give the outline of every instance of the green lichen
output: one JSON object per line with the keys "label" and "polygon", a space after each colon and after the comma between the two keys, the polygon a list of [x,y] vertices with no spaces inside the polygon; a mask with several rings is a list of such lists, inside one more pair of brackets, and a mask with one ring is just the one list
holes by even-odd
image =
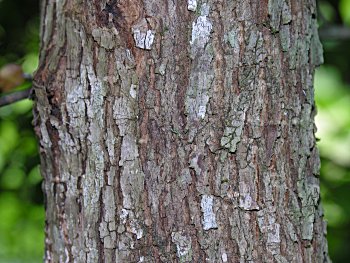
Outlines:
{"label": "green lichen", "polygon": [[227,36],[227,39],[232,48],[237,48],[237,45],[239,45],[237,36],[237,32],[234,30],[233,30],[229,32]]}
{"label": "green lichen", "polygon": [[285,52],[289,50],[290,44],[290,33],[289,26],[282,26],[282,28],[280,34],[279,34],[281,42],[282,50]]}
{"label": "green lichen", "polygon": [[289,5],[285,2],[283,6],[282,13],[282,24],[284,24],[285,25],[290,23],[292,19],[291,11]]}
{"label": "green lichen", "polygon": [[268,12],[270,19],[270,24],[271,32],[274,33],[275,33],[279,31],[281,14],[284,2],[284,0],[269,0],[268,3]]}

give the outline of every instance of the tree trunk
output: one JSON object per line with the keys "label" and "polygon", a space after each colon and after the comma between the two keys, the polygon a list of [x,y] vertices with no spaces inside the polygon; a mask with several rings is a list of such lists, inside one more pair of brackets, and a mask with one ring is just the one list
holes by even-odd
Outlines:
{"label": "tree trunk", "polygon": [[322,50],[317,33],[315,0],[275,0],[209,1],[130,0],[118,1],[44,0],[42,4],[41,46],[40,63],[34,82],[36,97],[35,124],[40,143],[44,194],[46,198],[46,225],[45,262],[325,262],[329,262],[325,235],[326,229],[319,197],[319,158],[315,143],[313,81],[314,68],[322,62]]}

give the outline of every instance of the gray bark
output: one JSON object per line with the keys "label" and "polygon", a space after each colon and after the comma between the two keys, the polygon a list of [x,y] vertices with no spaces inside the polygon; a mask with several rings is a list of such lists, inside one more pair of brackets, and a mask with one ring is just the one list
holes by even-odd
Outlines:
{"label": "gray bark", "polygon": [[325,235],[326,231],[319,195],[319,157],[315,143],[313,81],[314,68],[322,62],[322,50],[317,33],[315,0],[251,0],[233,1],[211,0],[206,1],[130,0],[119,1],[43,0],[40,64],[34,80],[36,97],[35,126],[40,142],[43,184],[46,201],[46,221],[45,262],[318,262],[329,262]]}

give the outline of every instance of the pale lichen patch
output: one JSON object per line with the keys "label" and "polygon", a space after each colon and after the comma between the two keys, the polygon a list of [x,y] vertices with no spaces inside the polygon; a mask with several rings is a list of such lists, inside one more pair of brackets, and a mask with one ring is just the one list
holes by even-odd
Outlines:
{"label": "pale lichen patch", "polygon": [[203,214],[203,218],[202,223],[204,231],[205,230],[214,229],[218,227],[216,222],[216,218],[215,214],[213,210],[214,202],[214,196],[210,195],[203,195],[201,201],[201,207]]}
{"label": "pale lichen patch", "polygon": [[137,146],[136,139],[133,137],[129,135],[126,135],[123,139],[121,149],[121,155],[119,163],[120,166],[123,166],[124,162],[127,161],[132,161],[136,159],[139,156]]}
{"label": "pale lichen patch", "polygon": [[126,161],[123,163],[123,167],[121,176],[120,180],[120,184],[122,188],[123,200],[123,207],[127,209],[132,209],[135,203],[139,202],[143,191],[144,183],[144,174],[142,173],[138,159],[131,161]]}
{"label": "pale lichen patch", "polygon": [[314,228],[315,215],[317,206],[319,201],[320,193],[320,189],[318,179],[314,177],[311,177],[306,180],[298,181],[297,185],[298,189],[299,197],[301,201],[302,205],[302,238],[305,240],[312,240],[313,236]]}
{"label": "pale lichen patch", "polygon": [[146,32],[143,32],[137,29],[133,30],[133,33],[136,46],[137,47],[142,49],[151,50],[152,45],[154,41],[155,36],[155,32],[151,30],[147,30]]}
{"label": "pale lichen patch", "polygon": [[42,143],[46,146],[44,147],[51,147],[52,144],[49,136],[48,133],[46,126],[44,122],[41,122],[40,127],[40,128],[42,139],[41,138]]}
{"label": "pale lichen patch", "polygon": [[289,26],[283,25],[282,24],[280,35],[281,44],[283,52],[284,51],[288,51],[290,47],[290,31]]}
{"label": "pale lichen patch", "polygon": [[137,220],[131,220],[130,223],[130,229],[131,233],[135,234],[137,239],[139,240],[140,239],[143,237],[143,230],[140,226]]}
{"label": "pale lichen patch", "polygon": [[211,31],[212,31],[212,24],[208,18],[209,12],[209,7],[207,4],[203,4],[201,8],[201,15],[198,17],[196,21],[192,23],[192,37],[190,43],[194,50],[199,49],[203,49],[209,40]]}
{"label": "pale lichen patch", "polygon": [[251,197],[248,192],[246,195],[241,196],[240,203],[239,201],[239,206],[245,210],[251,210],[252,205],[253,201],[252,197]]}
{"label": "pale lichen patch", "polygon": [[134,212],[131,210],[125,209],[123,208],[120,212],[119,216],[120,222],[119,226],[118,227],[118,233],[122,233],[126,230],[130,233],[135,234],[137,240],[141,239],[143,236],[143,230],[139,221],[135,216]]}
{"label": "pale lichen patch", "polygon": [[115,150],[115,145],[117,144],[117,140],[112,131],[108,130],[107,129],[106,139],[106,143],[107,147],[108,155],[112,163],[114,163],[116,161]]}
{"label": "pale lichen patch", "polygon": [[262,211],[258,211],[258,224],[261,232],[265,234],[267,234],[267,244],[279,243],[281,242],[280,233],[280,224],[276,222],[276,217],[272,214],[267,213],[266,210],[260,210]]}
{"label": "pale lichen patch", "polygon": [[290,8],[290,3],[286,3],[290,1],[286,1],[283,6],[282,13],[282,23],[285,25],[290,23],[292,19],[291,9]]}
{"label": "pale lichen patch", "polygon": [[[209,101],[209,96],[210,92],[209,91],[212,84],[213,79],[213,75],[211,75],[208,71],[207,75],[203,68],[203,72],[197,72],[198,69],[195,69],[193,73],[191,74],[190,85],[189,89],[187,90],[186,109],[186,113],[189,115],[190,119],[204,119],[207,111],[207,105]],[[202,67],[209,66],[210,65],[203,64]]]}
{"label": "pale lichen patch", "polygon": [[206,105],[201,105],[200,107],[199,105],[198,117],[201,117],[199,118],[204,119],[206,111]]}
{"label": "pale lichen patch", "polygon": [[188,0],[188,10],[191,11],[195,12],[197,8],[197,1],[195,0]]}
{"label": "pale lichen patch", "polygon": [[270,222],[269,221],[268,234],[267,242],[270,243],[279,243],[281,242],[280,237],[280,224],[274,222],[276,220],[273,220],[273,222]]}
{"label": "pale lichen patch", "polygon": [[105,221],[102,221],[100,224],[99,228],[100,238],[103,239],[104,243],[104,248],[108,248],[111,249],[115,248],[116,239],[116,235],[115,231],[111,231],[109,230]]}
{"label": "pale lichen patch", "polygon": [[151,31],[148,27],[147,19],[143,19],[142,21],[137,24],[133,26],[132,30],[135,43],[136,47],[143,49],[150,50],[153,44],[155,37],[155,33],[152,29]]}
{"label": "pale lichen patch", "polygon": [[119,36],[118,32],[115,27],[110,28],[104,27],[102,28],[94,28],[92,31],[92,35],[95,41],[102,47],[108,49],[110,49],[114,48],[118,44]]}
{"label": "pale lichen patch", "polygon": [[190,160],[189,167],[195,170],[197,176],[199,176],[200,175],[202,170],[199,166],[198,164],[199,156],[197,153],[195,156],[194,154],[194,157]]}
{"label": "pale lichen patch", "polygon": [[270,16],[270,25],[273,32],[275,32],[279,31],[280,21],[282,10],[284,4],[284,0],[269,0],[268,3],[268,13]]}
{"label": "pale lichen patch", "polygon": [[225,40],[228,41],[228,42],[233,49],[233,50],[235,53],[239,53],[240,48],[239,33],[238,28],[234,28],[225,35]]}
{"label": "pale lichen patch", "polygon": [[158,72],[163,76],[164,76],[166,72],[166,68],[168,61],[166,58],[161,64],[158,69]]}
{"label": "pale lichen patch", "polygon": [[130,92],[129,92],[131,97],[135,99],[136,99],[137,95],[137,85],[133,84],[131,84],[130,88]]}
{"label": "pale lichen patch", "polygon": [[120,136],[125,136],[125,135],[130,127],[132,121],[136,119],[134,111],[130,104],[130,99],[129,99],[124,96],[123,97],[117,98],[114,103],[113,108],[113,117],[115,120],[117,125],[118,125]]}
{"label": "pale lichen patch", "polygon": [[241,179],[239,183],[239,207],[247,211],[255,210],[259,210],[260,208],[257,203],[258,194],[257,191],[258,191],[256,186],[255,183],[256,178],[255,177],[255,170],[251,167],[249,166],[245,168],[240,170],[239,173]]}
{"label": "pale lichen patch", "polygon": [[125,224],[128,216],[128,210],[127,210],[123,208],[124,209],[121,209],[119,217],[120,218],[120,222],[123,224]]}
{"label": "pale lichen patch", "polygon": [[177,256],[180,260],[180,262],[188,262],[192,261],[192,242],[191,237],[187,236],[183,231],[180,231],[176,232],[172,232],[171,236],[172,238],[172,242],[175,243],[177,251]]}
{"label": "pale lichen patch", "polygon": [[190,171],[188,168],[184,168],[181,172],[180,176],[178,178],[177,176],[177,181],[180,188],[185,189],[186,189],[189,184],[190,184],[192,180],[191,176]]}
{"label": "pale lichen patch", "polygon": [[242,112],[235,112],[235,115],[232,120],[226,127],[223,135],[220,142],[221,146],[228,149],[230,153],[231,152],[235,152],[237,147],[237,143],[241,140],[241,137],[243,129],[245,117],[245,112],[240,111]]}

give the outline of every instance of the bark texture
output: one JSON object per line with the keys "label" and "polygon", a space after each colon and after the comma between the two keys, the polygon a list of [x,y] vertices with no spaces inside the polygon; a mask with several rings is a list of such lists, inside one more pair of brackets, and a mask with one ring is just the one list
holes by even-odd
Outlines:
{"label": "bark texture", "polygon": [[296,262],[329,262],[325,235],[326,229],[319,197],[319,158],[315,143],[313,81],[314,68],[322,62],[322,50],[317,33],[315,0],[255,0],[229,1],[107,0],[42,0],[41,52],[39,68],[35,76],[36,112],[35,126],[40,139],[43,185],[46,198],[46,236],[45,262]]}

